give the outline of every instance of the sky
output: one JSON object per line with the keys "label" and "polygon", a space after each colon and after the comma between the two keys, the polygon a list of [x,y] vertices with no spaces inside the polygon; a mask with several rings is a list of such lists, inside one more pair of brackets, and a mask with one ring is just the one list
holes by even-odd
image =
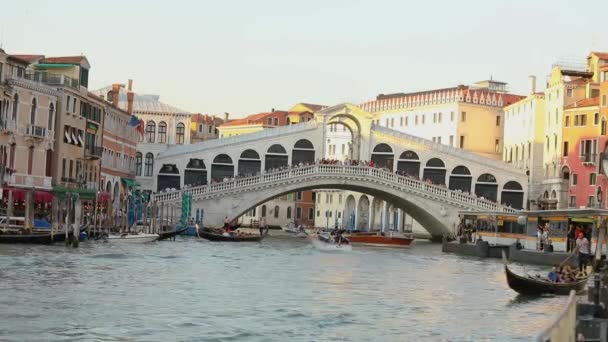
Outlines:
{"label": "sky", "polygon": [[371,100],[381,93],[418,91],[467,84],[490,78],[508,83],[511,91],[520,94],[528,93],[528,75],[536,75],[541,90],[553,63],[561,58],[577,58],[583,62],[589,51],[608,51],[608,1],[520,0],[503,1],[483,0],[444,1],[374,0],[367,1],[319,0],[194,1],[118,0],[91,1],[63,0],[6,1],[0,8],[0,42],[5,52],[42,54],[49,56],[85,54],[92,65],[89,88],[94,89],[133,78],[135,92],[160,95],[161,101],[193,112],[214,114],[229,113],[234,117],[277,109],[286,109],[299,102],[333,105],[344,102],[359,103]]}

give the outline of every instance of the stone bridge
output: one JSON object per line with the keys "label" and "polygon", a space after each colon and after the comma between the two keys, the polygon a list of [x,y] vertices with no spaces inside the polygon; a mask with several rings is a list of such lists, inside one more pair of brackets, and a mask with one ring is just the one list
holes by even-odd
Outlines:
{"label": "stone bridge", "polygon": [[[220,226],[225,216],[236,218],[255,206],[287,193],[312,189],[338,189],[358,191],[383,199],[404,210],[420,223],[433,235],[440,235],[452,230],[457,218],[456,212],[464,210],[507,211],[522,208],[526,202],[527,178],[523,171],[503,162],[487,158],[453,147],[375,125],[371,115],[355,106],[344,104],[315,113],[315,120],[306,123],[269,129],[255,133],[171,148],[158,155],[155,165],[156,187],[159,192],[154,197],[157,202],[179,205],[182,191],[193,193],[193,210],[204,209],[205,225]],[[372,160],[384,169],[376,168],[327,165],[319,165],[314,162],[326,156],[325,145],[328,123],[338,123],[348,126],[352,133],[353,159]],[[289,170],[269,173],[269,171],[288,167]],[[298,167],[299,163],[315,165]]]}

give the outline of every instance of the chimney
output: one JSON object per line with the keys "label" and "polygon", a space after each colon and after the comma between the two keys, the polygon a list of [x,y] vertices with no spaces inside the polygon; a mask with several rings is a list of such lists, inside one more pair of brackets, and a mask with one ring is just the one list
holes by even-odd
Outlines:
{"label": "chimney", "polygon": [[276,111],[275,110],[273,107],[271,110],[272,113]]}
{"label": "chimney", "polygon": [[530,94],[532,94],[536,93],[536,77],[532,75],[531,75],[527,78],[529,78]]}
{"label": "chimney", "polygon": [[127,112],[130,114],[132,114],[133,110],[133,105],[134,93],[130,91],[127,94]]}
{"label": "chimney", "polygon": [[130,79],[128,81],[128,91],[130,92],[132,91],[132,87],[133,81],[134,80]]}
{"label": "chimney", "polygon": [[112,102],[113,106],[118,107],[119,98],[120,90],[120,84],[112,84]]}
{"label": "chimney", "polygon": [[229,119],[229,113],[225,112],[224,115],[224,123],[227,123]]}

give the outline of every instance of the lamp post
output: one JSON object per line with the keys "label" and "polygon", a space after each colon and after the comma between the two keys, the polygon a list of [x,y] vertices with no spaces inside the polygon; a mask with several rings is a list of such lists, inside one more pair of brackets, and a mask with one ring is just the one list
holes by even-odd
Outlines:
{"label": "lamp post", "polygon": [[328,210],[325,211],[326,221],[326,230],[328,230],[329,214],[330,211]]}

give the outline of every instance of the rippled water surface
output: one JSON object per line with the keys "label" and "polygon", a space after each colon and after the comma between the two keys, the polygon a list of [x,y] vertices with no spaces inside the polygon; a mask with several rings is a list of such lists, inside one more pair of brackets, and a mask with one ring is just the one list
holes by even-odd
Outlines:
{"label": "rippled water surface", "polygon": [[143,245],[116,245],[93,242],[83,243],[77,250],[60,246],[22,246],[0,245],[0,341],[362,341],[441,341],[528,340],[546,324],[565,301],[566,297],[521,298],[507,287],[499,260],[484,260],[442,254],[439,245],[419,242],[409,250],[379,249],[356,249],[349,253],[330,253],[317,250],[305,241],[283,237],[271,237],[260,243],[234,244],[209,242],[188,237]]}

